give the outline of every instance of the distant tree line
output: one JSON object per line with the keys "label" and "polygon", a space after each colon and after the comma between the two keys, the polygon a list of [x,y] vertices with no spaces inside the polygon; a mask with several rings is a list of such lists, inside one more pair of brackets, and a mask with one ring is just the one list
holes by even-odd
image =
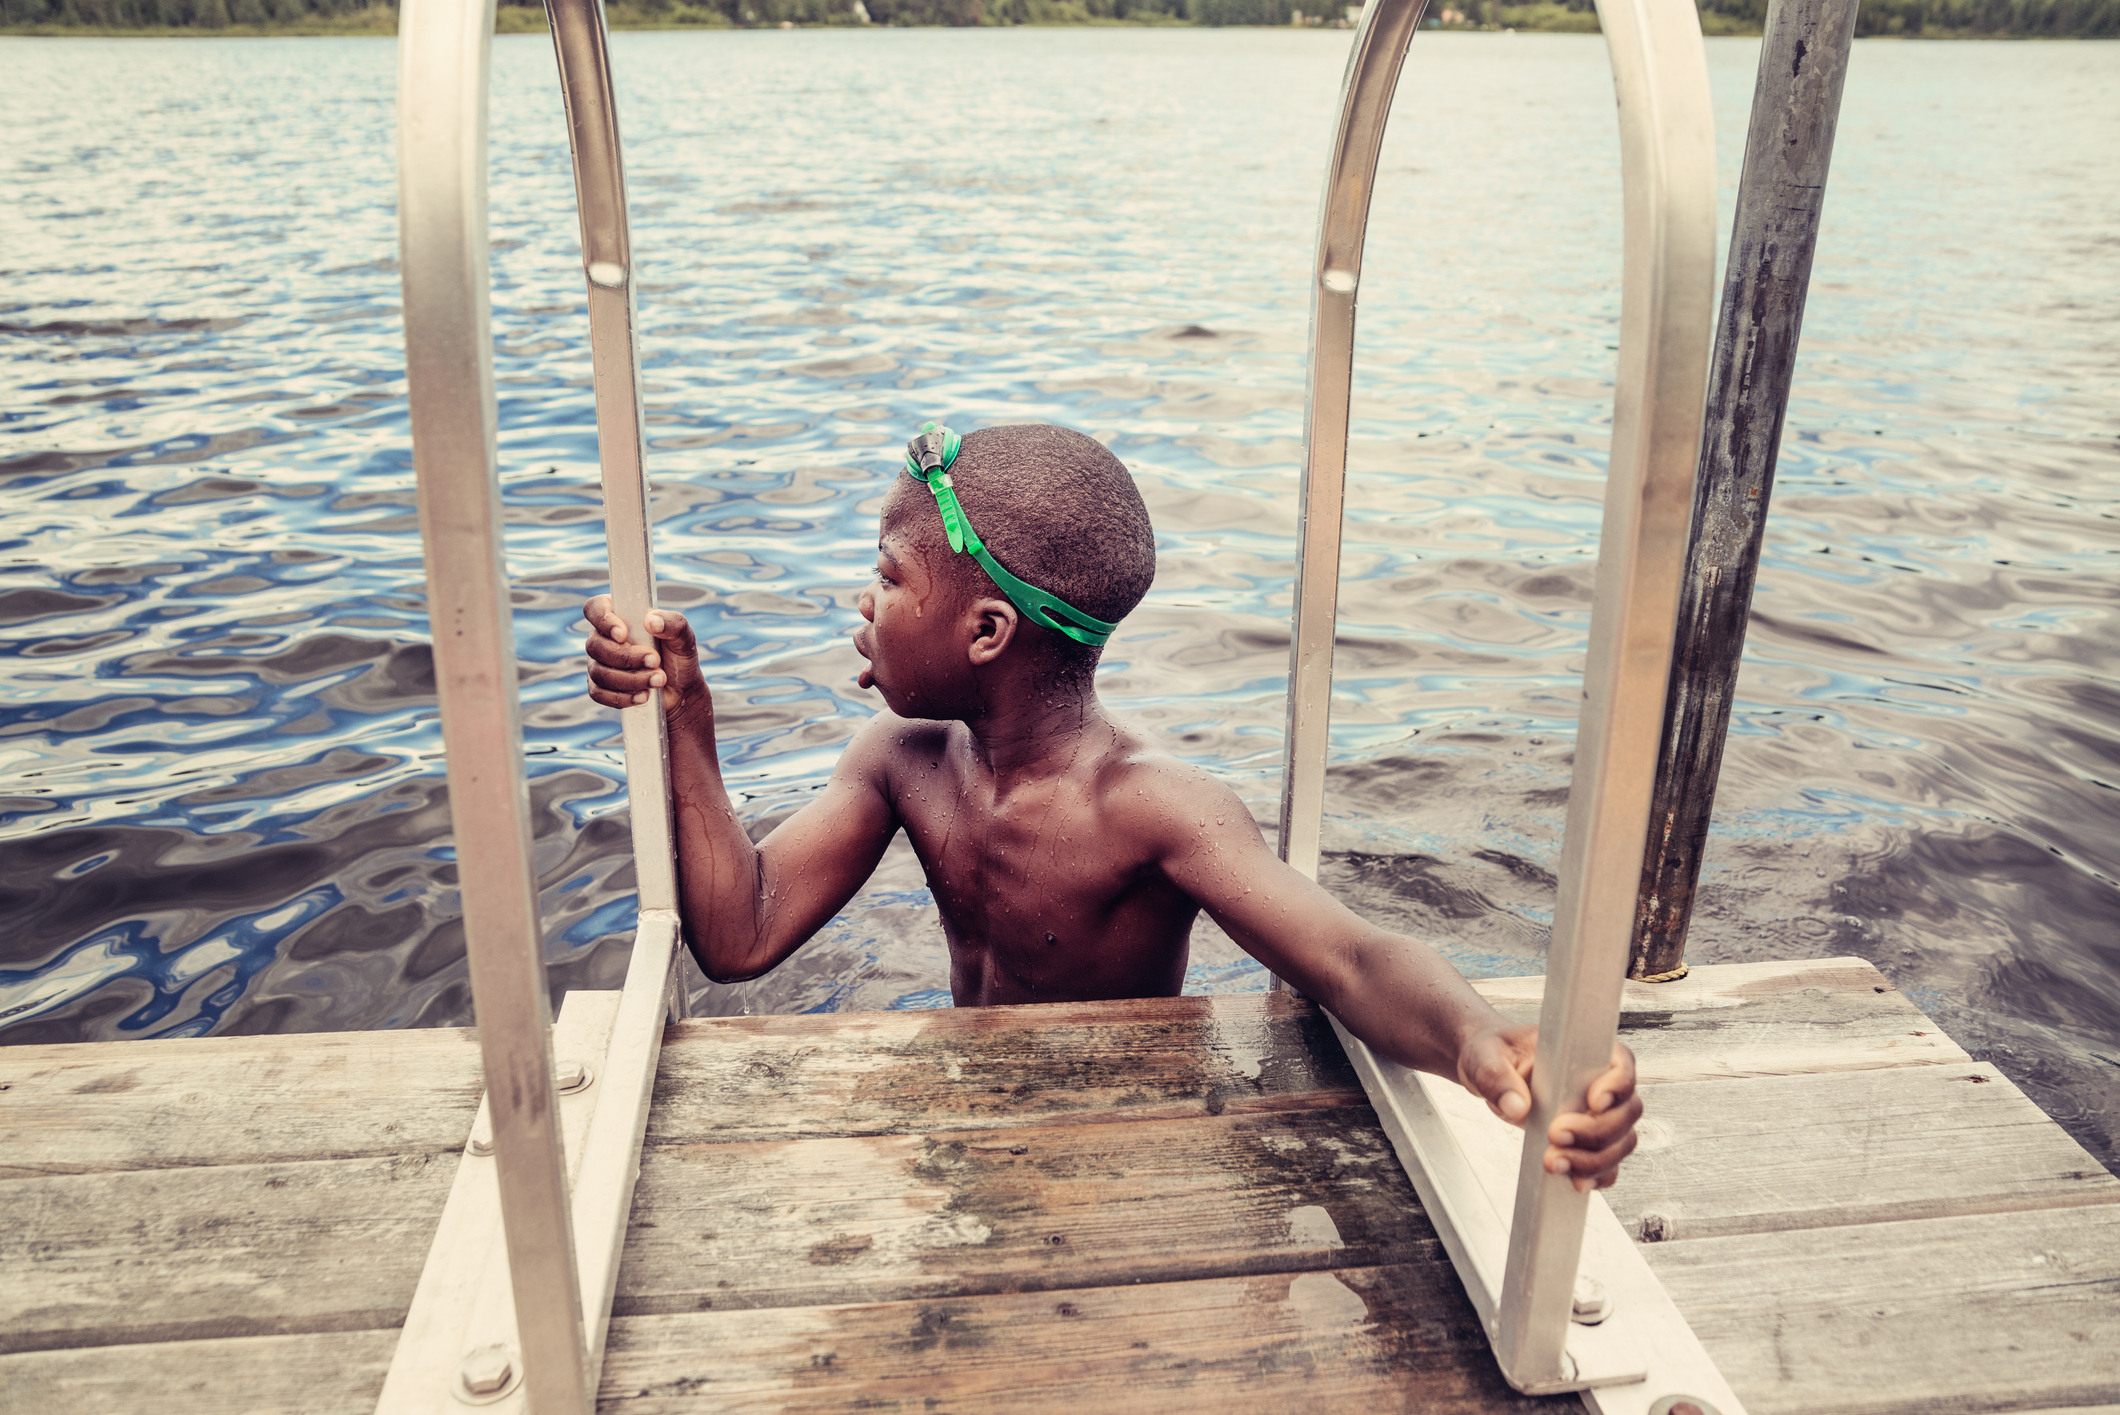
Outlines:
{"label": "distant tree line", "polygon": [[[1932,31],[1955,35],[1984,35],[2022,37],[2120,37],[2120,0],[1862,0],[1855,29],[1858,36],[1917,35]],[[1768,0],[1696,0],[1702,12],[1722,14],[1757,27],[1764,21]]]}
{"label": "distant tree line", "polygon": [[[861,0],[871,23],[954,26],[1142,21],[1220,26],[1289,24],[1296,11],[1331,18],[1343,11],[1343,0],[1077,0]],[[393,0],[0,0],[0,28],[42,26],[109,30],[307,27],[376,13],[386,22]],[[1858,35],[1978,35],[2052,37],[2120,37],[2120,0],[1861,0]],[[855,0],[614,0],[614,22],[752,25],[856,23]],[[1431,15],[1447,4],[1470,24],[1594,28],[1592,0],[1432,0]],[[1696,0],[1713,31],[1756,30],[1765,17],[1768,0]],[[539,10],[542,0],[500,0],[508,10]],[[1541,23],[1548,16],[1577,23]]]}
{"label": "distant tree line", "polygon": [[[1928,33],[1956,36],[2120,38],[2120,0],[1861,0],[1856,23],[1857,36],[1917,36]],[[1763,25],[1770,0],[1695,0],[1704,17],[1720,16],[1754,33]],[[1593,0],[1562,0],[1571,12],[1594,12]],[[1472,11],[1478,4],[1458,7]]]}
{"label": "distant tree line", "polygon": [[175,28],[222,29],[234,25],[263,26],[359,12],[367,9],[373,0],[0,0],[0,24],[15,26],[45,24],[111,29]]}

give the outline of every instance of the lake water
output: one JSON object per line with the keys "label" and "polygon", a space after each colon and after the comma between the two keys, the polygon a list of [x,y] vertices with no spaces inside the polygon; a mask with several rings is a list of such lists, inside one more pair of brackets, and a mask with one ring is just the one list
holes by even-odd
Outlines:
{"label": "lake water", "polygon": [[[421,599],[395,266],[391,40],[1,40],[0,322],[0,1043],[463,1023],[469,1011]],[[1106,695],[1275,814],[1313,215],[1348,38],[1346,32],[1025,30],[618,34],[613,44],[632,183],[660,569],[711,647],[733,789],[761,825],[805,798],[873,704],[846,639],[896,450],[920,421],[1059,420],[1102,436],[1139,475],[1161,535],[1158,584],[1107,653]],[[2120,44],[1858,43],[1691,958],[1868,957],[1977,1055],[1994,1060],[2111,1165],[2120,1155],[2120,205]],[[1470,973],[1536,972],[1550,911],[1608,434],[1618,295],[1619,185],[1610,80],[1596,36],[1429,34],[1415,44],[1381,166],[1362,316],[1326,881],[1375,918],[1432,941]],[[615,986],[633,906],[615,723],[581,696],[575,609],[602,582],[592,409],[570,176],[549,44],[532,35],[496,41],[491,191],[501,453],[550,960],[559,986]],[[940,1005],[948,982],[932,905],[902,848],[863,897],[780,973],[699,996],[706,1012]],[[1757,41],[1710,40],[1727,228]],[[1259,988],[1259,970],[1203,929],[1192,986]]]}

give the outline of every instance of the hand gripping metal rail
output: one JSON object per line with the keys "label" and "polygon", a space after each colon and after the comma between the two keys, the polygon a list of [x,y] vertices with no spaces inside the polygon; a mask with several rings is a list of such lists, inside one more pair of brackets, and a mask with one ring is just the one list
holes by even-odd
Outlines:
{"label": "hand gripping metal rail", "polygon": [[[1533,1109],[1520,1137],[1457,1087],[1395,1066],[1340,1029],[1340,1035],[1481,1317],[1506,1380],[1528,1394],[1579,1390],[1604,1415],[1662,1413],[1680,1398],[1731,1415],[1739,1404],[1604,1203],[1542,1169],[1543,1137],[1554,1115],[1583,1108],[1588,1084],[1606,1065],[1616,1030],[1647,825],[1698,441],[1711,327],[1715,246],[1714,136],[1699,19],[1690,0],[1599,0],[1620,107],[1625,250],[1616,402],[1587,670],[1533,1083]],[[1319,860],[1357,295],[1371,191],[1391,99],[1425,0],[1370,0],[1355,38],[1322,206],[1316,263],[1280,844],[1283,859],[1314,878]]]}
{"label": "hand gripping metal rail", "polygon": [[[641,906],[623,992],[572,995],[556,1029],[550,1026],[502,541],[487,268],[487,107],[494,0],[404,0],[400,13],[399,152],[401,243],[410,407],[434,652],[470,966],[487,1089],[379,1401],[379,1412],[459,1411],[466,1405],[550,1415],[584,1415],[592,1409],[665,1019],[682,1013],[675,878],[661,708],[653,702],[621,712]],[[625,191],[599,0],[551,0],[548,5],[575,155],[613,596],[628,622],[639,624],[652,598]]]}

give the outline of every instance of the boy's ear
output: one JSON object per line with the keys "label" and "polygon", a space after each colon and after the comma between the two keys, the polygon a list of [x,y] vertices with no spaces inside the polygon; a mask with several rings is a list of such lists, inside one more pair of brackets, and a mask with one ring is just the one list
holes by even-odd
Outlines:
{"label": "boy's ear", "polygon": [[980,598],[971,605],[970,612],[975,622],[972,640],[968,649],[968,660],[975,666],[982,666],[998,659],[1012,643],[1019,626],[1019,613],[1013,604],[1002,598]]}

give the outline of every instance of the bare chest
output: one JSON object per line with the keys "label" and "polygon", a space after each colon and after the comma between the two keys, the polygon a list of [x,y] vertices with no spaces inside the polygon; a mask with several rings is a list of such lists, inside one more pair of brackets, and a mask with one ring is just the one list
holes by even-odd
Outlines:
{"label": "bare chest", "polygon": [[933,782],[904,795],[898,811],[952,933],[998,943],[1022,940],[1043,944],[1047,932],[1060,939],[1099,929],[1139,881],[1145,864],[1120,831],[1112,830],[1087,794],[1070,783],[1045,783],[1000,794],[988,783],[961,780],[938,769]]}

